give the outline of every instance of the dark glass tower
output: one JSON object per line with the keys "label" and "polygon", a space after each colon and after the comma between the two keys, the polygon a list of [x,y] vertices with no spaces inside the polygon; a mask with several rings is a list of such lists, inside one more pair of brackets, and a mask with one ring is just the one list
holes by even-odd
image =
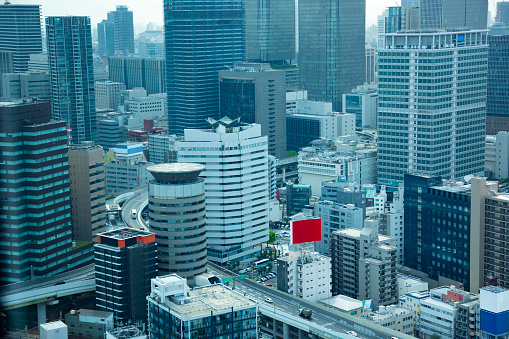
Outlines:
{"label": "dark glass tower", "polygon": [[246,15],[247,59],[250,61],[263,62],[277,62],[295,58],[295,0],[251,0],[246,2]]}
{"label": "dark glass tower", "polygon": [[245,19],[244,0],[202,0],[198,1],[176,0],[164,0],[164,8],[166,59],[166,74],[168,109],[168,123],[169,133],[182,134],[184,129],[206,129],[210,127],[206,120],[208,117],[219,119],[219,94],[218,71],[232,67],[236,63],[243,62],[245,58]]}
{"label": "dark glass tower", "polygon": [[71,135],[73,144],[78,144],[84,141],[96,140],[96,119],[94,85],[94,76],[91,33],[90,18],[82,16],[66,16],[62,17],[46,17],[46,26],[48,57],[52,95],[52,117],[57,120],[66,121],[72,130]]}
{"label": "dark glass tower", "polygon": [[7,3],[0,5],[0,52],[12,52],[13,72],[23,72],[28,71],[28,62],[30,54],[42,53],[42,41],[41,20],[40,5],[18,5]]}
{"label": "dark glass tower", "polygon": [[93,262],[92,244],[73,249],[72,240],[71,209],[67,137],[66,122],[51,121],[50,101],[31,102],[26,99],[16,99],[19,101],[1,102],[0,107],[0,235],[2,240],[0,247],[0,284],[12,283],[39,277],[46,277]]}
{"label": "dark glass tower", "polygon": [[352,1],[334,0],[299,0],[299,48],[300,88],[308,89],[308,99],[319,101],[333,102],[333,111],[342,111],[342,94],[351,92],[351,90],[364,83],[365,61],[365,0]]}
{"label": "dark glass tower", "polygon": [[107,20],[101,20],[103,21],[97,24],[98,38],[98,52],[99,56],[111,56],[115,55],[115,27],[113,23]]}
{"label": "dark glass tower", "polygon": [[490,28],[488,39],[488,66],[487,89],[487,117],[486,126],[488,135],[495,135],[500,131],[509,131],[509,38],[509,27],[495,25]]}

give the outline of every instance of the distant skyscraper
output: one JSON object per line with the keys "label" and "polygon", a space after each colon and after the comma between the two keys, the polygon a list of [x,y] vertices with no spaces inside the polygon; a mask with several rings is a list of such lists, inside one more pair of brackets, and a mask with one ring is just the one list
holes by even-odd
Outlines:
{"label": "distant skyscraper", "polygon": [[487,90],[487,134],[491,135],[495,135],[500,131],[509,131],[509,82],[506,80],[509,79],[509,28],[497,25],[493,25],[490,29],[488,36],[488,42],[489,46],[488,53],[488,67]]}
{"label": "distant skyscraper", "polygon": [[445,29],[449,28],[456,29],[486,29],[488,16],[488,1],[484,0],[420,0],[420,25],[422,29]]}
{"label": "distant skyscraper", "polygon": [[28,70],[28,62],[30,54],[38,53],[42,53],[42,38],[40,5],[23,5],[11,4],[7,1],[0,5],[0,52],[12,52],[13,72],[24,72]]}
{"label": "distant skyscraper", "polygon": [[370,83],[374,83],[376,80],[376,49],[371,46],[367,44],[365,46],[365,75],[364,77],[365,81],[363,82],[370,84]]}
{"label": "distant skyscraper", "polygon": [[281,159],[286,157],[286,73],[282,71],[272,70],[269,64],[247,64],[240,64],[232,70],[219,72],[220,96],[220,111],[221,117],[226,116],[233,119],[240,117],[242,123],[259,123],[262,128],[262,135],[268,135],[269,154]]}
{"label": "distant skyscraper", "polygon": [[103,21],[97,24],[98,40],[98,52],[99,56],[111,56],[115,55],[115,27],[114,23],[107,20],[101,20]]}
{"label": "distant skyscraper", "polygon": [[[439,176],[445,179],[462,177],[471,174],[484,174],[484,157],[486,118],[486,84],[488,51],[486,30],[477,31],[394,34],[385,35],[385,48],[378,52],[378,180],[380,184],[396,185],[403,181],[404,174],[416,172]],[[476,67],[472,67],[472,62],[476,62]]]}
{"label": "distant skyscraper", "polygon": [[504,2],[498,2],[497,5],[497,22],[502,23],[509,25],[509,2]]}
{"label": "distant skyscraper", "polygon": [[3,262],[0,266],[0,284],[12,283],[39,277],[48,277],[81,266],[93,263],[93,254],[91,245],[73,249],[72,236],[70,190],[66,123],[51,121],[50,101],[34,101],[18,99],[18,101],[4,102],[0,103],[0,175],[0,193],[2,197],[0,215],[0,231],[3,239],[0,248]]}
{"label": "distant skyscraper", "polygon": [[267,0],[251,0],[245,2],[246,10],[246,35],[247,57],[248,61],[265,62],[278,62],[295,58],[295,0],[279,0],[275,1]]}
{"label": "distant skyscraper", "polygon": [[[165,59],[131,57],[116,57],[109,57],[108,60],[109,80],[111,81],[123,83],[128,90],[138,87],[142,87],[146,89],[148,94],[161,93],[165,92]],[[217,73],[216,75],[216,82],[217,80]]]}
{"label": "distant skyscraper", "polygon": [[108,21],[113,22],[114,26],[115,52],[117,54],[126,56],[130,54],[134,54],[135,50],[134,39],[134,35],[133,12],[128,10],[128,6],[117,6],[116,11],[108,12]]}
{"label": "distant skyscraper", "polygon": [[54,119],[66,121],[72,130],[71,132],[72,142],[78,144],[84,141],[96,140],[96,120],[94,86],[94,77],[90,18],[82,16],[65,16],[63,17],[46,17],[46,26],[48,56],[52,94],[52,115]]}
{"label": "distant skyscraper", "polygon": [[205,181],[206,197],[208,259],[215,262],[224,263],[233,260],[248,261],[253,259],[261,250],[261,244],[268,240],[268,199],[269,195],[267,137],[261,135],[261,126],[257,124],[241,125],[237,120],[232,121],[226,117],[218,121],[210,120],[209,128],[205,130],[194,130],[186,129],[184,135],[184,141],[179,142],[179,149],[178,153],[179,161],[199,163],[205,165],[205,169],[201,174]]}
{"label": "distant skyscraper", "polygon": [[168,105],[168,128],[170,134],[183,134],[184,129],[188,128],[192,129],[209,128],[206,118],[219,118],[219,94],[218,71],[226,69],[237,63],[245,61],[246,50],[245,39],[245,20],[244,1],[232,0],[205,0],[198,2],[190,2],[186,0],[164,0],[165,39],[166,49],[166,85]]}
{"label": "distant skyscraper", "polygon": [[319,101],[333,102],[333,111],[340,111],[342,107],[342,94],[350,92],[353,88],[364,83],[365,61],[365,0],[351,1],[325,0],[299,0],[299,46],[300,88],[308,89],[308,99]]}

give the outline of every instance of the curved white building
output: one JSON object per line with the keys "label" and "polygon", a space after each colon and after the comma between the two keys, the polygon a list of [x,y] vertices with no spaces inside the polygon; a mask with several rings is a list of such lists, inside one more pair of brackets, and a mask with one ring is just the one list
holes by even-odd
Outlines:
{"label": "curved white building", "polygon": [[218,121],[209,118],[211,125],[211,130],[184,130],[184,141],[179,142],[179,161],[197,163],[205,165],[205,171],[200,175],[205,179],[206,199],[208,260],[215,262],[222,263],[234,260],[253,260],[256,253],[261,252],[261,243],[268,240],[268,200],[269,196],[268,175],[268,155],[267,136],[261,136],[261,126],[257,124],[241,125],[239,119],[233,121],[225,117]]}

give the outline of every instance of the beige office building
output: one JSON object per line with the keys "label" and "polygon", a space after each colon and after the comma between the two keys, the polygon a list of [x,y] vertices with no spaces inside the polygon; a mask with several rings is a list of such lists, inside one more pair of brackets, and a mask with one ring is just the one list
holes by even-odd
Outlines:
{"label": "beige office building", "polygon": [[79,145],[71,145],[69,152],[69,168],[72,210],[73,240],[84,241],[91,241],[96,234],[106,231],[105,198],[105,181],[103,153],[103,148],[91,142],[85,142]]}

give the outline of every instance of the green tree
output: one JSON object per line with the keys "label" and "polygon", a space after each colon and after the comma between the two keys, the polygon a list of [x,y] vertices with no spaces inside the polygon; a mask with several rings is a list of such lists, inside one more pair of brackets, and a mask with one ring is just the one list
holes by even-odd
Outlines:
{"label": "green tree", "polygon": [[276,240],[276,235],[274,231],[270,230],[269,233],[269,241],[267,242],[271,243],[274,243]]}
{"label": "green tree", "polygon": [[295,151],[291,150],[289,151],[287,151],[287,157],[291,157],[296,156],[299,154]]}

